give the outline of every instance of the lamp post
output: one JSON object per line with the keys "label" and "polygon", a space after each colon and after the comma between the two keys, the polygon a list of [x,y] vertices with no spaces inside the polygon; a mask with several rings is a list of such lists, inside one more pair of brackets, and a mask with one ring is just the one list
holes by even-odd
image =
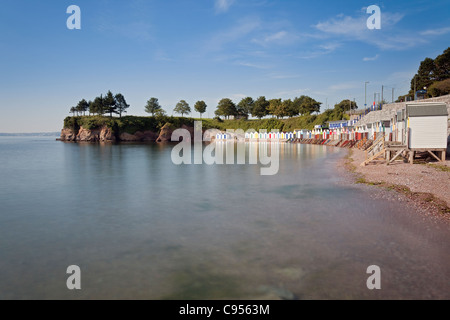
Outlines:
{"label": "lamp post", "polygon": [[367,107],[367,84],[371,83],[367,81],[365,83],[365,107]]}

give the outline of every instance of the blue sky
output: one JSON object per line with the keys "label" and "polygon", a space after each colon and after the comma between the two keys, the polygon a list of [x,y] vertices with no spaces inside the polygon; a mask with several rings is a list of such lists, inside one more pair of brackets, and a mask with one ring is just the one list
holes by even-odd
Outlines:
{"label": "blue sky", "polygon": [[[2,0],[0,10],[0,132],[25,132],[58,131],[70,108],[83,98],[91,99],[109,90],[123,93],[130,105],[129,114],[144,115],[144,106],[149,97],[157,97],[169,116],[178,100],[185,99],[192,107],[197,100],[205,100],[208,106],[206,116],[212,116],[219,100],[228,97],[237,102],[245,96],[287,99],[306,94],[323,103],[323,109],[347,98],[355,99],[361,108],[364,104],[364,82],[368,80],[368,104],[372,101],[374,92],[381,92],[381,86],[385,85],[389,100],[395,87],[395,97],[408,91],[410,80],[425,57],[434,58],[450,46],[450,2],[446,0],[424,1],[365,1],[231,0],[130,0],[125,1],[97,0],[46,1]],[[368,30],[366,7],[377,4],[381,9],[382,30]],[[81,8],[81,30],[67,30],[67,7],[73,4]]]}

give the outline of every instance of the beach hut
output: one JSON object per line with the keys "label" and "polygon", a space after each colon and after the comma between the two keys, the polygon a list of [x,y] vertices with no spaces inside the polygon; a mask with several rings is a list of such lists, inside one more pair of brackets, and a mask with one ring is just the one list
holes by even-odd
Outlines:
{"label": "beach hut", "polygon": [[446,103],[411,103],[406,105],[407,139],[408,137],[408,148],[412,150],[423,151],[446,151],[447,145],[448,113]]}

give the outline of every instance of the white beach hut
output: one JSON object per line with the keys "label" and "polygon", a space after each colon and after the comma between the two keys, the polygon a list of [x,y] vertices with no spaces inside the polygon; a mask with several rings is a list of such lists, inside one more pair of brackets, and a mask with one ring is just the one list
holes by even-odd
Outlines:
{"label": "white beach hut", "polygon": [[446,103],[412,103],[406,105],[406,119],[407,123],[408,145],[409,149],[421,149],[441,151],[441,149],[446,149],[447,147],[448,113]]}

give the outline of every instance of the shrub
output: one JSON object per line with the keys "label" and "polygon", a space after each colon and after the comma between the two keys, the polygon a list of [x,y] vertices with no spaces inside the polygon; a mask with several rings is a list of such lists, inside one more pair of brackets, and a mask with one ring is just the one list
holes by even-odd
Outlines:
{"label": "shrub", "polygon": [[438,97],[438,96],[450,94],[450,79],[446,79],[446,80],[435,82],[428,88],[428,94],[432,96],[433,97]]}

